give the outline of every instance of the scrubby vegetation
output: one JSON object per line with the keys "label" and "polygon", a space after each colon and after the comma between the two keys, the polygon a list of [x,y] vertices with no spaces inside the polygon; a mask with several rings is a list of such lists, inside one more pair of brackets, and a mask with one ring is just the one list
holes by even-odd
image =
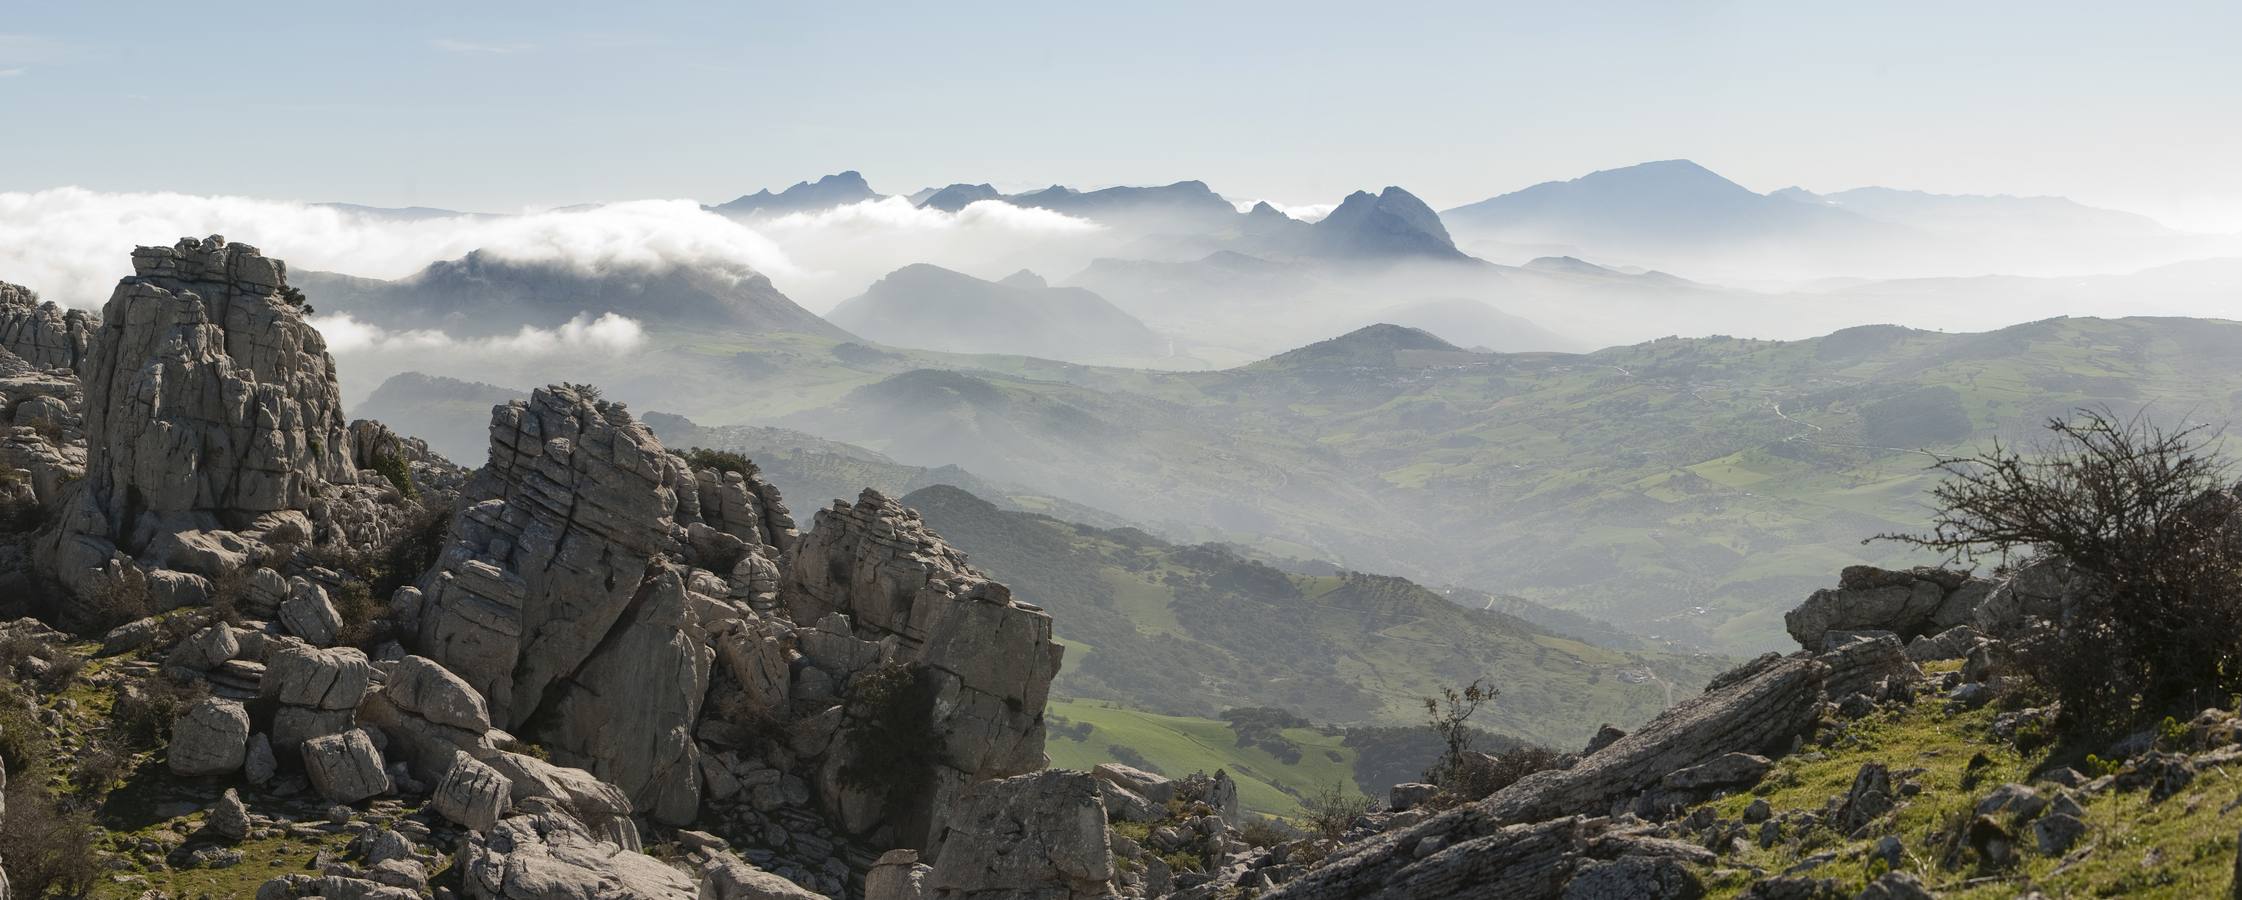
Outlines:
{"label": "scrubby vegetation", "polygon": [[2228,465],[2208,450],[2208,432],[2194,427],[2168,431],[2137,417],[2123,421],[2104,410],[2084,410],[2071,419],[2048,422],[2055,439],[2025,454],[1996,445],[1984,454],[1938,461],[1948,479],[1933,492],[1939,509],[1929,533],[1892,537],[1968,560],[2060,559],[2083,584],[2073,584],[2044,627],[2010,642],[2015,662],[2060,705],[2059,727],[2072,732],[2114,729],[2174,712],[2182,715],[2242,691],[2242,500],[2230,489]]}
{"label": "scrubby vegetation", "polygon": [[695,470],[709,469],[751,477],[759,475],[759,469],[749,458],[740,453],[727,450],[694,447],[685,451],[683,455],[688,464]]}

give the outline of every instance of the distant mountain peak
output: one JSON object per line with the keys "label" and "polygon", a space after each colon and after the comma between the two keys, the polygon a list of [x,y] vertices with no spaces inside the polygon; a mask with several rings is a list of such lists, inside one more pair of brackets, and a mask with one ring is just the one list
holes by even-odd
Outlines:
{"label": "distant mountain peak", "polygon": [[1320,250],[1341,255],[1372,257],[1423,256],[1452,259],[1469,259],[1456,248],[1438,214],[1414,195],[1397,186],[1388,186],[1376,195],[1364,190],[1352,193],[1326,217],[1314,224],[1312,233]]}
{"label": "distant mountain peak", "polygon": [[1421,329],[1387,323],[1376,323],[1272,357],[1254,365],[1264,367],[1305,369],[1320,368],[1387,368],[1396,365],[1396,353],[1404,351],[1430,351],[1465,352],[1452,343]]}
{"label": "distant mountain peak", "polygon": [[1045,278],[1031,270],[1024,268],[1001,279],[996,283],[1008,286],[1015,287],[1040,289],[1049,287],[1049,283]]}
{"label": "distant mountain peak", "polygon": [[872,189],[860,173],[853,169],[821,177],[814,182],[801,181],[775,194],[767,188],[709,209],[726,215],[778,214],[828,208],[876,199],[882,196]]}

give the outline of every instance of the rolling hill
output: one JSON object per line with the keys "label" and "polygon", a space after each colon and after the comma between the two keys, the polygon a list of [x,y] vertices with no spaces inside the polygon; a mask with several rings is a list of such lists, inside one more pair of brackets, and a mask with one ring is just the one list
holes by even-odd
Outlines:
{"label": "rolling hill", "polygon": [[1318,576],[1286,573],[1214,546],[1175,545],[1134,529],[1097,529],[1036,514],[1006,511],[955,487],[935,485],[901,498],[977,566],[1050,612],[1069,659],[1053,689],[1064,696],[1108,700],[1160,714],[1208,717],[1237,706],[1279,706],[1320,722],[1415,725],[1422,697],[1484,677],[1506,694],[1476,722],[1492,731],[1559,746],[1576,745],[1605,722],[1636,723],[1698,688],[1727,661],[1712,657],[1607,650],[1553,634],[1507,614],[1465,608],[1404,579],[1349,572]]}
{"label": "rolling hill", "polygon": [[1000,281],[988,281],[932,265],[916,264],[895,271],[826,314],[830,321],[866,338],[892,345],[959,353],[1012,353],[1081,362],[1164,356],[1170,343],[1132,316],[1085,288],[1050,286],[1032,272],[1021,272]]}

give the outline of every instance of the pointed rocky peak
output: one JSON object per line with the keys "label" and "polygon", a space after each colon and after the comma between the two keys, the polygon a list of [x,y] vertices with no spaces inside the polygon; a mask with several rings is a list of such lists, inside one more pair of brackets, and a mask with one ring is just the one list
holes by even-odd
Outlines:
{"label": "pointed rocky peak", "polygon": [[1048,281],[1040,275],[1029,269],[1023,269],[1001,279],[996,283],[1008,286],[1029,289],[1041,289],[1049,287]]}
{"label": "pointed rocky peak", "polygon": [[881,198],[857,171],[850,170],[822,177],[814,182],[799,182],[774,195],[768,188],[710,208],[719,213],[737,216],[760,215],[775,215],[836,207]]}
{"label": "pointed rocky peak", "polygon": [[1438,214],[1412,194],[1398,187],[1389,186],[1376,195],[1362,190],[1349,195],[1332,213],[1312,226],[1317,248],[1326,254],[1363,257],[1421,256],[1448,259],[1468,259],[1466,255],[1457,250]]}
{"label": "pointed rocky peak", "polygon": [[1572,256],[1537,257],[1527,263],[1522,267],[1531,270],[1558,273],[1592,275],[1613,275],[1622,274],[1615,270],[1600,266]]}
{"label": "pointed rocky peak", "polygon": [[973,203],[985,200],[1002,199],[1002,193],[988,183],[976,184],[956,183],[934,190],[918,202],[919,207],[951,212],[956,212]]}

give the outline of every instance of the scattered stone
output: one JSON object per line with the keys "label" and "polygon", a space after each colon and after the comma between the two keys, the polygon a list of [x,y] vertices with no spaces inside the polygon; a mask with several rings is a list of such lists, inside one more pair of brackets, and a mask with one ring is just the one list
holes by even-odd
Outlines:
{"label": "scattered stone", "polygon": [[2066,813],[2056,812],[2042,817],[2032,824],[2039,853],[2049,856],[2058,856],[2068,851],[2087,831],[2087,824],[2078,816]]}
{"label": "scattered stone", "polygon": [[243,841],[249,834],[252,824],[247,810],[236,790],[229,788],[210,809],[205,819],[205,825],[212,833],[229,842]]}
{"label": "scattered stone", "polygon": [[1936,897],[1918,877],[1908,872],[1892,871],[1879,876],[1855,896],[1853,900],[1936,900]]}
{"label": "scattered stone", "polygon": [[1407,811],[1415,808],[1438,793],[1439,789],[1436,785],[1421,783],[1407,783],[1393,785],[1390,791],[1389,808],[1396,812]]}

